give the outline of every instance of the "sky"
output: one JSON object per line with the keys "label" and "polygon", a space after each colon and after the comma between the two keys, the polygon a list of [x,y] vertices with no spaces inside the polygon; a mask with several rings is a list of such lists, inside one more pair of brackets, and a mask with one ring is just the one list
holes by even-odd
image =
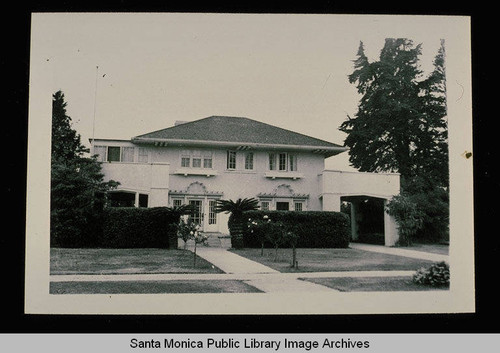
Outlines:
{"label": "sky", "polygon": [[[74,129],[81,135],[83,144],[89,146],[88,138],[129,139],[134,136],[173,126],[176,120],[191,121],[214,115],[246,117],[342,145],[346,135],[337,129],[347,117],[355,115],[359,99],[356,87],[347,81],[361,40],[364,44],[366,53],[370,60],[377,60],[386,37],[405,37],[422,44],[421,68],[428,74],[444,33],[439,30],[440,18],[432,16],[360,16],[334,15],[167,13],[58,13],[35,15],[36,32],[32,37],[32,65],[49,73],[47,86],[54,92],[63,90]],[[330,169],[353,170],[348,161],[348,152],[327,159],[326,167]]]}

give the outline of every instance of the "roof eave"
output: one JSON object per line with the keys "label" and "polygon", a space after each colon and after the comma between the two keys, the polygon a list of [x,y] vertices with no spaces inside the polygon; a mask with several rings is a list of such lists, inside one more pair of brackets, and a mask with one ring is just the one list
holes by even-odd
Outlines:
{"label": "roof eave", "polygon": [[153,144],[159,146],[168,146],[166,145],[178,146],[214,147],[213,146],[229,148],[247,147],[255,149],[297,150],[303,151],[307,151],[324,155],[328,157],[335,155],[348,150],[348,148],[343,146],[307,145],[296,145],[286,144],[264,143],[239,142],[223,141],[198,140],[188,139],[168,139],[139,137],[132,137],[131,142],[139,144]]}

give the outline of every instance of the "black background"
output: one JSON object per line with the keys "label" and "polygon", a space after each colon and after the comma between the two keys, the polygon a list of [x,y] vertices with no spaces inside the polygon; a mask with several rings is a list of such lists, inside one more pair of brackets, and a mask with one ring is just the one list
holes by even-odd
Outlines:
{"label": "black background", "polygon": [[[477,9],[469,2],[454,3],[423,1],[410,5],[400,2],[382,8],[375,2],[364,4],[357,2],[341,3],[330,1],[275,4],[268,2],[262,5],[255,1],[190,3],[189,1],[170,2],[166,5],[144,1],[37,1],[30,3],[6,3],[2,25],[3,38],[2,71],[9,79],[4,81],[7,113],[3,114],[2,120],[5,125],[1,132],[4,143],[3,173],[4,177],[3,191],[2,233],[0,237],[1,260],[2,326],[0,333],[261,333],[277,332],[282,333],[498,333],[500,325],[493,324],[498,320],[498,309],[499,243],[499,229],[496,223],[499,184],[496,166],[498,162],[497,132],[493,123],[498,117],[498,113],[489,108],[497,100],[497,86],[490,87],[493,81],[499,81],[497,72],[498,58],[494,50],[498,45],[493,30],[496,19],[488,15],[493,9],[485,8]],[[24,272],[27,123],[28,116],[30,17],[32,12],[196,12],[378,14],[456,15],[472,16],[473,107],[475,190],[476,297],[477,305],[475,314],[353,315],[273,315],[248,316],[136,315],[24,315]]]}

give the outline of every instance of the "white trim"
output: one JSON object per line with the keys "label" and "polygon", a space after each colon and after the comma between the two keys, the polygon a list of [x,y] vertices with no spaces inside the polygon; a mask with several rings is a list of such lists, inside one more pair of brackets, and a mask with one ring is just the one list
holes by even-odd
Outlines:
{"label": "white trim", "polygon": [[180,175],[188,176],[189,175],[204,175],[208,177],[218,175],[218,171],[213,169],[207,168],[197,168],[189,167],[191,168],[186,167],[182,167],[176,170],[175,170],[173,174]]}
{"label": "white trim", "polygon": [[272,170],[274,171],[269,171],[264,174],[265,177],[273,179],[280,178],[295,179],[299,179],[304,177],[304,174],[302,173],[286,171],[282,171]]}
{"label": "white trim", "polygon": [[321,198],[325,195],[336,195],[340,197],[357,196],[364,196],[378,198],[390,200],[391,199],[397,195],[390,195],[386,194],[386,195],[379,194],[367,193],[360,192],[358,193],[322,193],[318,196]]}
{"label": "white trim", "polygon": [[236,148],[239,146],[243,145],[254,148],[267,149],[297,150],[311,151],[320,149],[325,151],[326,153],[331,152],[340,153],[348,150],[348,147],[336,146],[319,146],[279,144],[267,143],[236,142],[201,140],[177,139],[167,139],[153,138],[135,137],[131,139],[131,143],[142,143],[140,142],[148,143],[161,142],[167,144],[183,145],[202,146],[219,146]]}
{"label": "white trim", "polygon": [[351,171],[345,171],[341,170],[325,169],[327,170],[323,170],[322,173],[321,173],[317,175],[321,175],[325,172],[343,173],[356,174],[366,174],[385,175],[395,175],[399,176],[400,174],[401,173],[393,172],[371,172]]}

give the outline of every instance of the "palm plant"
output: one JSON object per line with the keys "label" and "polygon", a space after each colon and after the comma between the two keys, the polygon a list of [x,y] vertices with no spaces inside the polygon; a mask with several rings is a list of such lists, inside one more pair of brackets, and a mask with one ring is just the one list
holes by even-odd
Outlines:
{"label": "palm plant", "polygon": [[216,212],[219,213],[223,212],[230,213],[228,224],[229,231],[232,238],[232,246],[236,248],[243,247],[242,241],[243,221],[243,212],[247,211],[256,210],[259,208],[258,204],[258,200],[254,198],[240,198],[235,201],[231,200],[217,200]]}

